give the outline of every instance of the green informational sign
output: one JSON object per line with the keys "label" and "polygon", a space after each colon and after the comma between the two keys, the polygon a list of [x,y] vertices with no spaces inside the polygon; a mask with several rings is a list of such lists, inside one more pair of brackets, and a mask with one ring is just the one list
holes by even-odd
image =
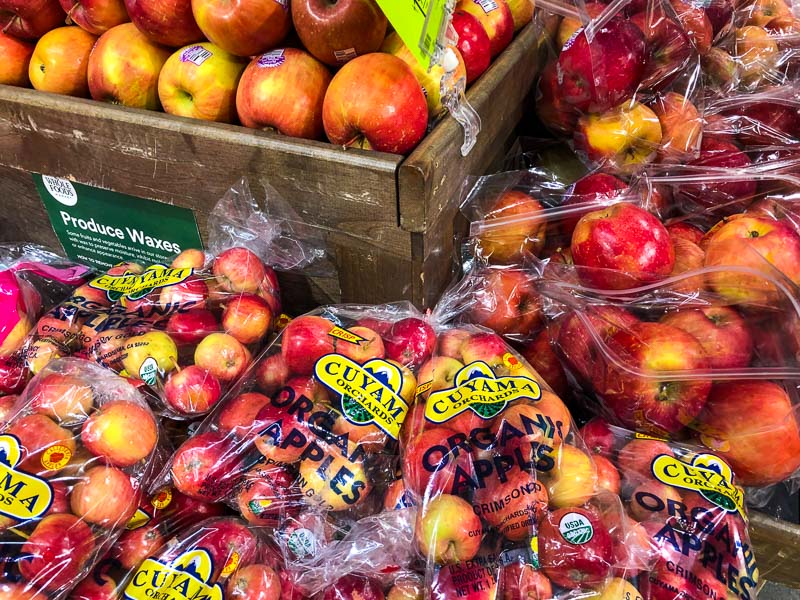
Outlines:
{"label": "green informational sign", "polygon": [[175,255],[188,248],[203,248],[196,220],[192,210],[151,200],[147,200],[44,175],[33,174],[34,181],[51,221],[53,228],[67,255],[70,259],[104,270],[122,261],[134,261],[146,265],[169,262]]}
{"label": "green informational sign", "polygon": [[442,30],[447,13],[447,0],[377,0],[378,4],[402,40],[422,66],[427,69],[432,66],[439,35]]}

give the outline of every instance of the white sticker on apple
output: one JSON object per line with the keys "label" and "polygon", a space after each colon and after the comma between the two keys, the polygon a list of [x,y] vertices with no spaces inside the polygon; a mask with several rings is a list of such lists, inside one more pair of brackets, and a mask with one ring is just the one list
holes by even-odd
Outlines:
{"label": "white sticker on apple", "polygon": [[589,542],[593,536],[593,528],[591,522],[583,515],[579,513],[568,513],[561,518],[559,525],[559,529],[565,540],[572,544],[581,545]]}
{"label": "white sticker on apple", "polygon": [[78,196],[76,191],[71,182],[65,179],[42,175],[42,180],[45,187],[52,197],[60,203],[66,206],[75,206],[78,201]]}

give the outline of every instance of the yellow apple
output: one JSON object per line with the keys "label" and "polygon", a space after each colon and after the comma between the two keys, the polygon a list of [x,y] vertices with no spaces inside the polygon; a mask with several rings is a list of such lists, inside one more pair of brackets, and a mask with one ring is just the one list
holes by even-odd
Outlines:
{"label": "yellow apple", "polygon": [[42,36],[37,43],[29,65],[29,77],[32,85],[36,90],[81,97],[88,96],[87,70],[90,54],[97,38],[93,35],[76,26],[68,26],[55,29]]}
{"label": "yellow apple", "polygon": [[561,444],[553,454],[555,465],[549,473],[545,474],[549,496],[551,506],[558,508],[580,506],[590,499],[595,494],[597,477],[595,468],[591,458],[583,451],[573,446],[566,444]]}
{"label": "yellow apple", "polygon": [[586,153],[590,160],[600,162],[608,162],[613,166],[620,169],[649,162],[657,155],[662,138],[661,124],[657,116],[650,108],[636,101],[631,101],[615,107],[604,113],[592,113],[582,116],[579,120],[576,136],[576,143],[579,149]]}
{"label": "yellow apple", "polygon": [[739,64],[739,74],[745,84],[758,84],[770,70],[774,68],[779,56],[779,49],[777,43],[763,27],[752,25],[736,29],[736,53]]}
{"label": "yellow apple", "polygon": [[176,344],[168,334],[160,331],[153,331],[128,338],[125,347],[125,354],[123,358],[123,367],[130,377],[138,377],[146,381],[157,376],[161,376],[177,368],[178,352]]}

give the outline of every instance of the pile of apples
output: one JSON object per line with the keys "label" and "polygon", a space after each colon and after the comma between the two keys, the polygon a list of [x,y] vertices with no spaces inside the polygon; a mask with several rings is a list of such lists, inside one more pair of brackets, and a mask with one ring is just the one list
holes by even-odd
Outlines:
{"label": "pile of apples", "polygon": [[[208,412],[252,363],[252,352],[258,352],[273,331],[281,310],[280,292],[275,272],[249,249],[236,247],[224,251],[210,261],[208,270],[204,270],[206,255],[200,250],[187,250],[178,255],[168,267],[158,265],[145,269],[134,262],[117,265],[98,278],[77,288],[70,297],[38,320],[24,345],[5,363],[0,375],[3,391],[19,391],[29,376],[37,374],[54,358],[69,356],[83,357],[127,376],[139,386],[145,385],[157,401],[159,410],[179,419],[195,418]],[[113,283],[136,282],[166,275],[175,279],[167,285],[130,293],[108,291]]]}
{"label": "pile of apples", "polygon": [[86,361],[68,358],[53,362],[34,379],[4,418],[0,443],[4,482],[2,515],[0,522],[5,569],[0,587],[0,597],[22,599],[43,598],[30,590],[63,596],[91,567],[98,556],[111,547],[136,512],[142,490],[152,479],[159,442],[159,425],[147,403],[134,387],[103,368]]}
{"label": "pile of apples", "polygon": [[0,69],[0,84],[31,85],[36,89],[151,110],[162,108],[169,114],[277,131],[284,135],[403,154],[414,148],[426,133],[428,122],[441,116],[443,90],[454,88],[459,79],[469,84],[480,76],[512,40],[514,33],[532,20],[534,6],[531,0],[459,0],[452,22],[459,42],[448,49],[443,65],[429,71],[419,64],[396,33],[388,31],[388,22],[375,0],[344,0],[333,7],[320,0],[261,0],[231,5],[221,0],[1,0],[0,5],[0,48],[5,60]]}

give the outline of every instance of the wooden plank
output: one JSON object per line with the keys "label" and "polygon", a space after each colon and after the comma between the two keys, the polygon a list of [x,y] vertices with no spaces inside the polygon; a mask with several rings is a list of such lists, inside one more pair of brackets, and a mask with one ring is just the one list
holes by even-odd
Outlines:
{"label": "wooden plank", "polygon": [[761,579],[767,580],[794,588],[800,589],[800,525],[778,520],[756,511],[750,511],[750,535],[753,545]]}

